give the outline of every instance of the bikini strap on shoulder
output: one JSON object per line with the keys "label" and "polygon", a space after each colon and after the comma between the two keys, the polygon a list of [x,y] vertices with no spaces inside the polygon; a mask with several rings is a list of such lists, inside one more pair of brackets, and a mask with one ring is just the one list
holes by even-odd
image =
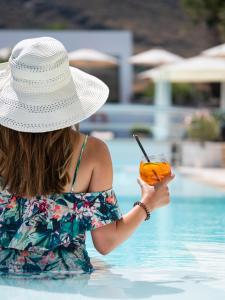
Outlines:
{"label": "bikini strap on shoulder", "polygon": [[87,141],[88,135],[86,135],[83,143],[81,149],[80,153],[76,167],[72,183],[72,187],[74,185],[76,178],[77,174],[80,164],[82,157]]}

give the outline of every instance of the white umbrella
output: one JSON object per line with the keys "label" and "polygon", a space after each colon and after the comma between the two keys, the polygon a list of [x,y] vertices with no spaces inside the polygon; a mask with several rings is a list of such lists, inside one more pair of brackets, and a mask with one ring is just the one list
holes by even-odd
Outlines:
{"label": "white umbrella", "polygon": [[225,82],[225,60],[217,58],[206,57],[202,56],[199,56],[188,59],[182,61],[177,63],[156,68],[143,72],[139,73],[138,77],[141,79],[145,79],[149,78],[155,81],[164,80],[172,82]]}
{"label": "white umbrella", "polygon": [[145,79],[149,78],[156,82],[158,86],[162,82],[190,82],[194,83],[201,82],[221,82],[221,95],[220,104],[221,108],[225,108],[225,60],[217,58],[213,58],[205,56],[197,56],[172,65],[164,66],[143,72],[138,75],[139,78]]}
{"label": "white umbrella", "polygon": [[69,56],[70,65],[71,65],[79,67],[105,67],[116,66],[118,63],[116,58],[112,56],[108,55],[96,50],[92,49],[79,49],[68,54]]}
{"label": "white umbrella", "polygon": [[[167,109],[171,104],[172,99],[171,98],[171,86],[170,82],[163,80],[157,80],[155,87],[155,106],[162,107],[155,116],[155,123],[154,134],[156,139],[166,139],[169,135],[170,127],[170,123],[169,116],[167,113]],[[152,63],[147,65],[160,65],[162,66],[140,73],[138,76],[139,79],[153,79],[154,81],[156,75],[161,74],[160,71],[166,67],[169,63],[175,63],[175,61],[180,61],[183,59],[179,57],[172,57],[176,55],[168,55],[168,51],[161,50],[158,52],[153,51],[148,51],[144,53],[138,57],[138,55],[133,57],[131,62],[137,64],[138,61],[144,65],[145,60],[147,63],[147,57],[149,58],[148,62],[152,61],[150,62]],[[163,54],[167,52],[164,56],[164,60],[162,60]],[[158,75],[157,79],[160,77]],[[167,56],[167,60],[165,59]],[[151,55],[151,61],[150,59]]]}
{"label": "white umbrella", "polygon": [[0,59],[3,60],[7,60],[9,57],[11,53],[11,48],[10,48],[4,47],[6,48],[1,48],[0,51]]}
{"label": "white umbrella", "polygon": [[220,44],[222,45],[219,45],[215,47],[213,47],[202,52],[202,55],[204,55],[212,57],[216,57],[225,58],[225,44]]}
{"label": "white umbrella", "polygon": [[[221,59],[225,59],[225,44],[221,44],[221,45],[216,46],[206,50],[202,52],[202,55],[210,57],[220,58]],[[221,95],[221,107],[224,108],[225,108],[225,82],[221,82],[221,89],[220,87]]]}
{"label": "white umbrella", "polygon": [[173,63],[182,60],[182,57],[167,51],[163,49],[153,49],[146,51],[130,57],[129,62],[132,64],[136,65],[153,66],[157,66],[165,64]]}

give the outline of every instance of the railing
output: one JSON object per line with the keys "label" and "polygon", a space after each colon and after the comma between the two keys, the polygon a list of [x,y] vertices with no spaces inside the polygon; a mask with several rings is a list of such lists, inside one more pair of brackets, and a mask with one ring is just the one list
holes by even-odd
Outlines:
{"label": "railing", "polygon": [[88,132],[95,131],[112,131],[116,136],[121,137],[130,136],[130,131],[134,126],[150,128],[155,138],[182,138],[185,133],[185,119],[201,109],[168,106],[168,107],[149,105],[140,105],[132,104],[128,105],[122,104],[105,104],[98,112],[80,124],[81,129]]}

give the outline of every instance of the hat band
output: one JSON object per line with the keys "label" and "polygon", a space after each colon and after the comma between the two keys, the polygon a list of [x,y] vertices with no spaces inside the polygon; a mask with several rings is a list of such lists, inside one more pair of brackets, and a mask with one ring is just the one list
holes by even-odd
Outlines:
{"label": "hat band", "polygon": [[50,64],[49,63],[44,65],[43,64],[38,66],[37,65],[27,64],[23,62],[17,60],[12,57],[9,58],[9,61],[11,68],[19,71],[28,70],[33,73],[41,73],[50,71],[54,70],[54,71],[58,69],[63,64],[68,66],[69,64],[68,56],[67,54],[63,54],[63,56]]}
{"label": "hat band", "polygon": [[48,79],[36,80],[30,80],[18,78],[14,76],[11,79],[11,83],[14,89],[19,92],[35,94],[38,93],[47,93],[56,91],[67,85],[72,78],[69,70],[65,71],[67,72],[62,73],[59,75]]}
{"label": "hat band", "polygon": [[56,111],[66,107],[67,106],[71,105],[76,102],[78,101],[77,94],[75,93],[72,95],[64,99],[50,104],[42,105],[33,105],[22,102],[16,102],[8,98],[4,97],[0,100],[0,102],[11,107],[22,110],[27,112],[34,113],[48,113]]}
{"label": "hat band", "polygon": [[15,78],[23,80],[47,80],[60,75],[61,74],[69,71],[69,65],[67,64],[62,64],[60,67],[60,68],[54,70],[54,69],[47,70],[42,72],[42,71],[36,72],[38,71],[33,72],[32,69],[28,68],[24,69],[17,69],[17,67],[12,65],[10,65],[11,73],[14,79]]}

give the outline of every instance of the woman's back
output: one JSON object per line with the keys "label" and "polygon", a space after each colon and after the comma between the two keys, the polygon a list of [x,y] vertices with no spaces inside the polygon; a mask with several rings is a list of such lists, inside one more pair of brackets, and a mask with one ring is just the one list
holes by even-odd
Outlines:
{"label": "woman's back", "polygon": [[[89,186],[96,190],[95,184],[92,180],[95,176],[95,170],[98,170],[99,157],[104,151],[104,143],[98,139],[86,136],[77,132],[73,134],[76,139],[78,147],[74,149],[71,164],[72,166],[74,161],[76,167],[71,168],[69,172],[73,173],[74,182],[70,182],[62,193],[54,193],[45,196],[41,195],[29,199],[23,196],[11,194],[6,190],[0,193],[0,244],[1,248],[0,255],[0,271],[3,275],[11,273],[20,275],[25,274],[42,275],[52,273],[76,273],[91,272],[93,269],[85,247],[85,239],[86,231],[95,229],[120,219],[121,215],[115,194],[111,186],[104,190],[98,191],[97,190],[89,192]],[[95,148],[97,145],[99,151]]]}
{"label": "woman's back", "polygon": [[[82,154],[81,161],[79,165],[79,175],[77,171],[76,183],[69,182],[65,187],[64,190],[66,192],[72,191],[77,192],[94,192],[104,190],[111,188],[112,182],[112,165],[111,158],[108,152],[106,144],[101,140],[91,136],[88,136],[86,143],[85,142],[86,135],[76,131],[73,131],[75,143],[73,154],[71,161],[70,167],[68,171],[71,179],[73,179],[75,174],[76,168],[78,164],[80,155],[82,150],[82,146],[85,144],[84,149]],[[99,176],[98,173],[102,171],[102,163],[104,166],[104,176]]]}
{"label": "woman's back", "polygon": [[[74,139],[73,155],[72,156],[68,171],[71,181],[67,183],[63,190],[66,192],[71,192],[69,191],[79,192],[83,192],[88,191],[89,186],[94,165],[94,159],[93,155],[90,155],[92,147],[93,141],[92,143],[93,138],[89,136],[89,137],[77,131],[73,131]],[[77,172],[75,171],[78,167]]]}

